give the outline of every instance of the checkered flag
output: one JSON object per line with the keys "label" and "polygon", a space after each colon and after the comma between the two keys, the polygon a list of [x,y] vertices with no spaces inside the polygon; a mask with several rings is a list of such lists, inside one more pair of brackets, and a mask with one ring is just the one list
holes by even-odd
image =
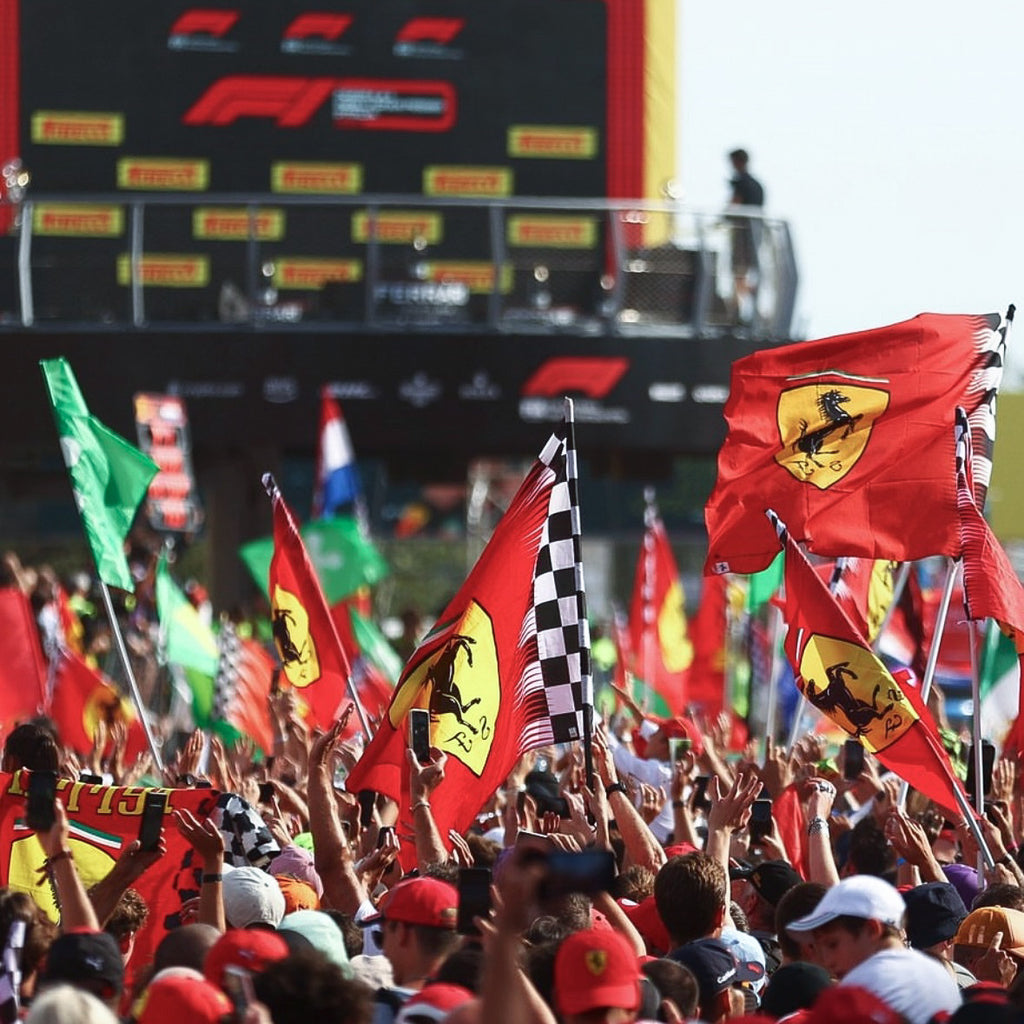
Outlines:
{"label": "checkered flag", "polygon": [[219,659],[214,685],[212,716],[214,721],[231,721],[239,682],[242,657],[242,645],[234,624],[225,618],[222,622],[217,639]]}
{"label": "checkered flag", "polygon": [[583,714],[592,714],[593,692],[590,658],[590,644],[581,553],[581,533],[572,400],[566,399],[565,421],[540,453],[540,461],[556,474],[550,495],[548,515],[543,525],[533,582],[534,603],[532,611],[536,632],[537,649],[550,728],[549,742],[561,743],[585,738]]}

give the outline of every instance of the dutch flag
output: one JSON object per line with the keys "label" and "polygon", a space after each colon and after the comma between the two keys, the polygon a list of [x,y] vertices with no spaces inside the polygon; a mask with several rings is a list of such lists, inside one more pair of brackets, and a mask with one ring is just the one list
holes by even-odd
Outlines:
{"label": "dutch flag", "polygon": [[313,504],[313,518],[325,518],[337,515],[340,508],[359,502],[362,497],[362,490],[353,449],[345,421],[338,403],[331,395],[328,388],[324,387],[321,392],[321,410],[316,482]]}

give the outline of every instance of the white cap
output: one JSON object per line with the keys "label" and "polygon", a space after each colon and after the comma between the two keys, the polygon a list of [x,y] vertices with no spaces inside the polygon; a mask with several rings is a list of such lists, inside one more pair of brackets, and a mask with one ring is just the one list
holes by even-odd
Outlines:
{"label": "white cap", "polygon": [[798,933],[808,932],[820,927],[841,916],[851,916],[868,920],[876,920],[898,928],[902,925],[905,909],[903,898],[896,888],[878,877],[869,875],[855,875],[844,879],[840,883],[828,890],[812,913],[790,923],[787,927],[787,931]]}

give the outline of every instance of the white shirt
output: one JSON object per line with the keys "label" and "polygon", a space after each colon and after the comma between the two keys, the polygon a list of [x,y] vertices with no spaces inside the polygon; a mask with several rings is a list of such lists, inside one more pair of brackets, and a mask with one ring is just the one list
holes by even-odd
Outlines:
{"label": "white shirt", "polygon": [[858,986],[870,991],[912,1024],[926,1024],[938,1011],[955,1012],[962,1002],[960,991],[950,972],[935,959],[913,949],[898,948],[879,951],[849,971],[839,983],[844,986]]}
{"label": "white shirt", "polygon": [[[642,782],[657,787],[665,787],[666,801],[658,815],[651,823],[649,827],[659,842],[664,844],[674,827],[674,816],[669,797],[673,768],[669,762],[649,759],[639,757],[621,744],[617,737],[609,730],[608,741],[617,771],[621,775],[630,775]],[[640,725],[640,734],[648,740],[660,727],[656,724],[646,720]]]}

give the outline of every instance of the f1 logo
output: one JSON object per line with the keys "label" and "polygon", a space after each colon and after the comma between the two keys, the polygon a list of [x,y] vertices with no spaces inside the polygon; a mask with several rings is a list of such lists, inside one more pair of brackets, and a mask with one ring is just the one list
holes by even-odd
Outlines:
{"label": "f1 logo", "polygon": [[556,357],[546,360],[523,385],[522,396],[552,396],[579,392],[593,399],[603,398],[613,389],[629,367],[629,360],[624,357]]}

